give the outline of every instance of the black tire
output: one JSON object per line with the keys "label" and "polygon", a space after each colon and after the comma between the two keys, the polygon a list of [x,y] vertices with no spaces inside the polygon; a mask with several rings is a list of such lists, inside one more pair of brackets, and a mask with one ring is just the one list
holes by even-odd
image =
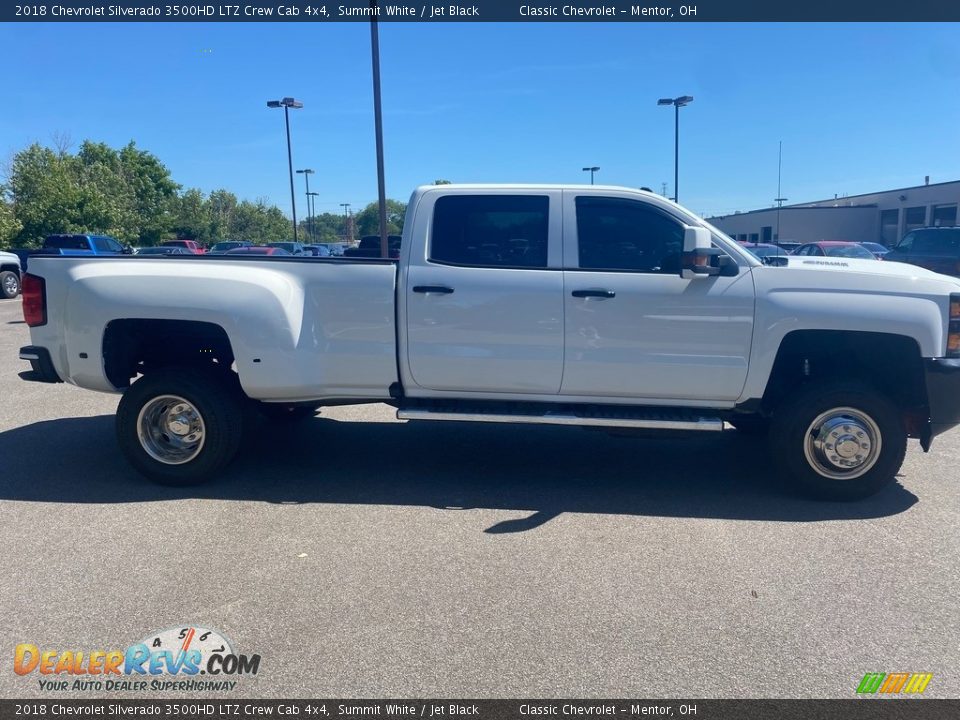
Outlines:
{"label": "black tire", "polygon": [[257,402],[257,409],[262,416],[268,421],[272,423],[283,424],[294,424],[314,417],[319,407],[311,406],[287,405],[272,403]]}
{"label": "black tire", "polygon": [[12,271],[2,271],[0,274],[0,295],[7,299],[14,299],[20,292],[20,279],[17,273]]}
{"label": "black tire", "polygon": [[[194,485],[208,480],[233,459],[240,446],[243,428],[242,395],[236,382],[222,372],[185,367],[156,369],[134,383],[121,397],[116,416],[116,428],[119,445],[126,458],[141,474],[160,484],[178,486]],[[170,422],[170,411],[182,400],[189,411],[177,415],[178,428],[183,427],[185,419],[190,430],[202,429],[200,443],[189,443],[192,433],[179,437]],[[141,440],[140,412],[144,410],[145,440]],[[157,455],[167,456],[168,463],[158,459]],[[174,396],[177,400],[165,400],[163,396]],[[156,423],[149,420],[151,414],[157,418]],[[203,426],[195,424],[198,416]]]}
{"label": "black tire", "polygon": [[767,434],[770,429],[770,419],[760,415],[754,414],[742,414],[730,417],[727,420],[736,430],[742,434],[750,436],[762,436]]}
{"label": "black tire", "polygon": [[[870,497],[894,482],[905,456],[907,436],[901,413],[894,403],[870,386],[849,380],[806,384],[782,400],[775,411],[770,430],[774,454],[786,478],[805,494],[820,499],[850,501]],[[813,434],[815,421],[821,433]],[[834,461],[850,464],[841,468]]]}

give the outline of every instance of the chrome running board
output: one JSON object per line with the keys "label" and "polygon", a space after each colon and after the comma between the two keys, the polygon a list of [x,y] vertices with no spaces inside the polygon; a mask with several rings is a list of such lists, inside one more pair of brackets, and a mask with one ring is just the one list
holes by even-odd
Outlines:
{"label": "chrome running board", "polygon": [[401,408],[397,409],[397,418],[404,420],[420,420],[540,424],[689,431],[723,431],[723,422],[721,418],[684,410],[673,410],[666,408],[651,408],[650,412],[632,408],[621,410],[608,407],[602,408],[586,408],[582,411],[507,412],[487,411],[479,409],[461,410],[440,407],[436,408],[425,407]]}

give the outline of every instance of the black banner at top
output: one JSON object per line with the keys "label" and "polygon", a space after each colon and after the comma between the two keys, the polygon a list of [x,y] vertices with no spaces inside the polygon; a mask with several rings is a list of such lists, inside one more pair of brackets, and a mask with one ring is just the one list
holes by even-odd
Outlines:
{"label": "black banner at top", "polygon": [[884,2],[873,0],[692,0],[682,3],[671,0],[608,0],[561,2],[504,0],[441,1],[437,0],[407,0],[373,3],[356,0],[257,0],[235,4],[215,2],[151,2],[143,0],[42,0],[32,3],[1,4],[0,21],[12,22],[368,22],[373,16],[380,22],[762,22],[853,22],[960,21],[960,3],[956,0],[919,0]]}

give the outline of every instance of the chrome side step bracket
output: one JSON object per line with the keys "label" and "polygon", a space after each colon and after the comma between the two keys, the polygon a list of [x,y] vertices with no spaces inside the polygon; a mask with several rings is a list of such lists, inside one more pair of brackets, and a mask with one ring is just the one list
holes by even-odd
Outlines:
{"label": "chrome side step bracket", "polygon": [[401,408],[397,412],[397,418],[405,420],[421,420],[539,424],[668,430],[683,431],[723,431],[723,421],[719,417],[687,412],[674,412],[659,410],[646,414],[635,411],[627,412],[618,411],[608,413],[592,412],[581,414],[573,412],[516,413],[485,411],[460,411],[442,408],[432,409],[428,407]]}

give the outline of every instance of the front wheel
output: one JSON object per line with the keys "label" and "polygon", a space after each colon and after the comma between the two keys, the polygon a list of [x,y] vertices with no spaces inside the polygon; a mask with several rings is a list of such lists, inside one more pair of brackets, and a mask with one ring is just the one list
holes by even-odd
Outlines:
{"label": "front wheel", "polygon": [[123,395],[117,409],[116,428],[119,445],[128,461],[142,474],[160,484],[182,486],[197,484],[210,478],[234,457],[239,448],[242,434],[242,411],[241,396],[234,383],[221,373],[191,368],[164,368],[148,374],[133,384]]}
{"label": "front wheel", "polygon": [[893,483],[905,456],[907,438],[901,414],[895,404],[875,390],[857,382],[838,382],[805,385],[783,400],[776,409],[771,426],[771,439],[775,455],[785,475],[805,493],[822,499],[839,500],[856,500],[871,496]]}

